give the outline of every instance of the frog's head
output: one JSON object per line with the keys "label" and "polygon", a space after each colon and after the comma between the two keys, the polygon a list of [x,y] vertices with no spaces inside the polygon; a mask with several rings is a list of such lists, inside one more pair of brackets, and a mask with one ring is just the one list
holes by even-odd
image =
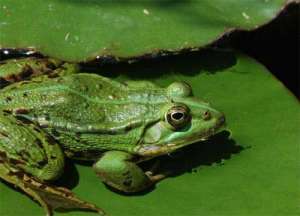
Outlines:
{"label": "frog's head", "polygon": [[147,156],[155,156],[168,153],[178,149],[182,147],[196,142],[205,140],[212,135],[218,132],[225,122],[225,118],[223,114],[213,108],[207,103],[193,96],[192,93],[191,87],[185,83],[177,82],[170,85],[167,89],[167,93],[171,101],[163,107],[160,112],[161,117],[159,121],[153,124],[148,126],[145,130],[143,138],[137,150],[140,155]]}

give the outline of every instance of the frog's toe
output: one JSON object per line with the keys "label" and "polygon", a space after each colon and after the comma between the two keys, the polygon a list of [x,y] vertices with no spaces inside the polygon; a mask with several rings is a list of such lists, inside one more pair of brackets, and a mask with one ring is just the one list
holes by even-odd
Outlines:
{"label": "frog's toe", "polygon": [[151,181],[151,182],[155,183],[169,176],[169,174],[167,173],[156,174],[154,175],[152,171],[146,171],[145,173]]}
{"label": "frog's toe", "polygon": [[159,168],[160,166],[160,160],[156,160],[155,162],[148,171],[145,172],[145,175],[150,179],[152,183],[155,183],[163,179],[169,177],[171,173],[167,171],[160,172]]}
{"label": "frog's toe", "polygon": [[53,186],[38,182],[31,178],[27,178],[25,185],[33,191],[35,197],[37,197],[37,201],[42,205],[48,215],[52,215],[52,210],[57,209],[72,210],[77,209],[81,210],[85,210],[99,213],[101,215],[105,215],[104,211],[93,204],[82,200],[78,198],[75,194],[66,188]]}

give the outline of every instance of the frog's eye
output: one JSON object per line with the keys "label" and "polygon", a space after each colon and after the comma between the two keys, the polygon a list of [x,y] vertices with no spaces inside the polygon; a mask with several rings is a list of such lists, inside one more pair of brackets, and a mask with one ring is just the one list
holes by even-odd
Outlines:
{"label": "frog's eye", "polygon": [[166,118],[165,116],[167,122],[176,129],[179,129],[186,126],[190,121],[191,120],[190,111],[187,106],[181,105],[176,105],[178,106],[174,106],[170,109],[168,111],[166,114]]}

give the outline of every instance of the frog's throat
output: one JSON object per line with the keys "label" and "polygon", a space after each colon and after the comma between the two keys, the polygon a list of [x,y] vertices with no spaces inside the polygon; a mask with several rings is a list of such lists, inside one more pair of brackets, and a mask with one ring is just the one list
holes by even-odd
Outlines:
{"label": "frog's throat", "polygon": [[189,139],[186,139],[183,141],[175,143],[167,143],[158,145],[156,144],[141,145],[137,147],[136,146],[135,152],[139,155],[145,157],[151,157],[168,154],[177,150],[183,147],[197,142],[201,142],[206,140],[211,136],[221,131],[225,125],[224,126],[224,122],[219,122],[216,126],[212,128],[207,131]]}

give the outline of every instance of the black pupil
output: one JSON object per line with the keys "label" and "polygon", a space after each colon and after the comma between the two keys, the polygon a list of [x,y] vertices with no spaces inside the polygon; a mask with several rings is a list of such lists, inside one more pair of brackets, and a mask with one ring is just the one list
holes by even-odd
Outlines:
{"label": "black pupil", "polygon": [[173,119],[178,120],[182,120],[184,118],[184,114],[180,112],[176,112],[178,113],[173,113],[172,116]]}

